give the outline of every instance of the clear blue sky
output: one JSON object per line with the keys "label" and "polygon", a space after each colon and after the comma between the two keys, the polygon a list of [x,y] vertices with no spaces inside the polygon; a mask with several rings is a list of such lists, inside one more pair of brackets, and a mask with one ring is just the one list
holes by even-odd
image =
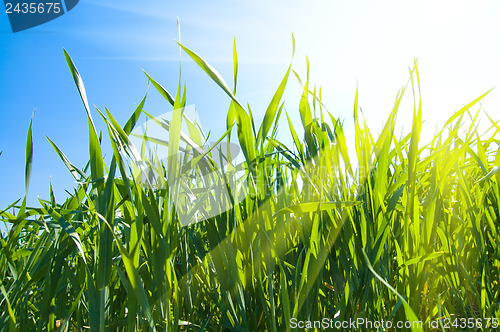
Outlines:
{"label": "clear blue sky", "polygon": [[[360,104],[371,126],[377,127],[390,110],[398,89],[406,82],[414,58],[419,57],[425,114],[429,130],[461,106],[498,84],[500,77],[500,50],[497,42],[500,31],[500,9],[497,1],[404,1],[357,2],[325,1],[212,1],[184,2],[180,1],[82,0],[73,10],[57,19],[36,28],[12,34],[6,13],[0,13],[0,131],[0,209],[24,195],[24,174],[25,140],[31,114],[37,108],[33,123],[34,147],[34,162],[28,202],[35,204],[37,197],[47,198],[51,176],[57,200],[62,201],[65,189],[71,190],[74,181],[45,138],[50,137],[76,166],[83,167],[88,155],[86,115],[64,59],[62,47],[70,53],[83,78],[90,104],[102,109],[106,106],[123,124],[147,90],[147,81],[142,68],[164,85],[171,93],[175,93],[178,76],[177,17],[181,20],[182,42],[207,59],[232,85],[232,40],[236,37],[240,59],[239,98],[250,103],[257,118],[262,116],[289,63],[291,54],[291,33],[296,34],[297,50],[293,66],[304,75],[305,56],[309,55],[312,82],[322,86],[325,100],[333,114],[345,118],[347,127],[351,123],[354,92],[359,83]],[[195,104],[205,131],[224,132],[228,98],[183,54],[183,80],[187,82],[188,104]],[[145,108],[153,114],[162,114],[170,109],[151,88]],[[287,111],[297,117],[298,86],[292,76]],[[494,91],[483,105],[490,115],[500,114],[498,91]],[[405,126],[413,108],[407,107],[401,116],[401,125]],[[99,128],[105,129],[95,111],[93,115]]]}

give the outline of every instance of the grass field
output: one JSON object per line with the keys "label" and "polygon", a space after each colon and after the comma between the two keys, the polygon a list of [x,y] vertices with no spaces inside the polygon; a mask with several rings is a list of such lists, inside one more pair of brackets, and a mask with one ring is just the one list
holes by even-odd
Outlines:
{"label": "grass field", "polygon": [[[1,211],[0,217],[7,225],[8,233],[1,238],[0,265],[0,325],[2,330],[120,331],[187,330],[289,331],[293,327],[292,320],[316,322],[326,317],[337,323],[362,318],[373,321],[423,321],[423,328],[415,324],[411,330],[443,330],[445,323],[458,331],[465,320],[466,330],[493,329],[495,322],[486,318],[500,318],[500,276],[499,272],[500,126],[491,118],[488,131],[477,131],[480,96],[453,114],[430,142],[420,142],[422,115],[418,66],[414,62],[407,85],[397,95],[394,106],[380,134],[373,135],[358,113],[358,92],[354,97],[354,137],[344,135],[343,122],[325,109],[318,89],[311,85],[308,73],[300,78],[290,65],[266,111],[262,123],[255,123],[250,109],[237,100],[236,88],[238,64],[235,46],[233,87],[228,85],[216,71],[197,54],[181,45],[182,49],[228,94],[227,131],[219,142],[238,141],[246,161],[220,168],[211,150],[199,150],[207,141],[199,125],[184,117],[187,95],[180,78],[177,91],[172,95],[148,75],[151,82],[173,110],[171,119],[158,123],[166,129],[162,144],[169,149],[166,160],[131,143],[130,134],[143,110],[144,98],[125,125],[119,125],[108,110],[99,110],[100,118],[93,120],[81,78],[68,53],[64,54],[88,116],[89,162],[80,169],[49,139],[56,152],[78,183],[64,202],[56,202],[53,195],[32,208],[19,201]],[[395,122],[402,97],[414,99],[412,130],[405,136],[395,137]],[[299,107],[284,109],[283,93],[288,82],[297,78],[303,88]],[[30,123],[26,152],[26,188],[29,184],[33,151]],[[104,160],[100,146],[107,136],[114,153],[108,162]],[[286,146],[277,139],[277,131],[289,132],[294,145]],[[294,128],[288,114],[299,112],[302,128]],[[104,121],[108,132],[101,135],[95,128],[94,120]],[[155,175],[154,185],[141,175],[144,166]],[[184,227],[178,218],[181,214],[198,221]],[[224,212],[203,219],[203,211],[210,215],[211,210]],[[226,188],[232,195],[221,194],[213,188]],[[437,320],[441,323],[436,329],[428,324]],[[189,132],[181,132],[183,121]],[[364,327],[343,330],[371,330]],[[193,199],[204,193],[204,200]]]}

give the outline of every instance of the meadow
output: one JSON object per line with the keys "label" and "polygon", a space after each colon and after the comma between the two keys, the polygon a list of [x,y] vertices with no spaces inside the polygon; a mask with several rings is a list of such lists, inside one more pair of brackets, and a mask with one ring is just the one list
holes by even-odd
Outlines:
{"label": "meadow", "polygon": [[[177,91],[172,94],[151,76],[147,77],[173,111],[170,120],[151,117],[165,130],[164,139],[153,142],[168,148],[168,158],[163,159],[145,147],[153,140],[144,135],[141,147],[132,145],[131,134],[144,110],[145,96],[124,125],[119,124],[108,110],[91,110],[100,117],[93,119],[81,77],[69,54],[63,52],[88,117],[89,162],[81,168],[73,164],[53,141],[48,140],[77,183],[63,202],[57,202],[53,194],[32,208],[22,199],[0,210],[0,218],[9,230],[0,238],[0,329],[7,331],[23,330],[66,331],[224,331],[289,331],[294,327],[290,321],[319,321],[326,317],[336,323],[361,318],[373,321],[423,321],[423,327],[413,326],[411,331],[443,330],[448,323],[452,330],[491,330],[500,314],[499,251],[500,210],[500,127],[495,119],[489,118],[489,130],[478,132],[479,103],[487,92],[454,113],[430,142],[421,142],[422,114],[418,65],[413,63],[407,84],[397,94],[394,106],[380,133],[373,135],[359,112],[357,91],[353,92],[354,136],[345,135],[343,120],[330,113],[322,102],[321,93],[309,80],[309,65],[303,77],[289,67],[266,110],[262,123],[255,123],[250,106],[244,107],[237,98],[238,59],[235,44],[233,56],[234,70],[231,87],[212,66],[196,53],[180,44],[181,49],[228,95],[227,132],[207,149],[200,149],[208,140],[198,124],[184,115],[187,97],[180,75]],[[396,137],[395,122],[403,96],[414,100],[412,131]],[[215,147],[232,140],[238,142],[245,161],[232,163],[228,150],[215,161]],[[290,80],[297,80],[302,87],[299,107],[284,106],[283,94]],[[26,185],[28,189],[33,155],[32,129],[30,123],[26,147]],[[107,160],[103,157],[102,143],[107,138],[114,154]],[[289,133],[291,142],[288,146],[278,139],[277,131]],[[299,113],[302,127],[293,127],[290,115]],[[104,122],[108,132],[97,132],[95,120]],[[429,328],[429,322],[437,320],[440,326]],[[154,181],[144,174],[144,168],[153,175]],[[372,330],[364,327],[344,330]]]}

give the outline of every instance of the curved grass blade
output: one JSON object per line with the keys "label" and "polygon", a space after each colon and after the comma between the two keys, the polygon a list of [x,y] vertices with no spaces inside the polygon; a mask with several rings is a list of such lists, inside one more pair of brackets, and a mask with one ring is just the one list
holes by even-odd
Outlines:
{"label": "curved grass blade", "polygon": [[63,47],[64,57],[65,55],[65,57],[73,79],[76,85],[83,103],[90,121],[92,124],[93,127],[94,125],[92,119],[88,102],[84,85],[80,75],[73,61],[69,55]]}
{"label": "curved grass blade", "polygon": [[26,152],[25,173],[25,192],[27,195],[31,175],[33,156],[33,148],[32,131],[32,127],[33,117],[35,113],[35,111],[34,111],[31,118],[28,131],[26,143]]}
{"label": "curved grass blade", "polygon": [[143,71],[153,85],[164,98],[173,106],[174,106],[175,102],[174,98],[172,96],[162,85],[158,83],[149,75],[144,71]]}
{"label": "curved grass blade", "polygon": [[[49,142],[52,146],[56,152],[68,169],[75,179],[75,180],[79,181],[83,178],[84,179],[87,177],[85,173],[81,170],[76,167],[72,164],[71,163],[62,151],[58,148],[56,144],[47,137],[46,137]],[[80,177],[77,176],[79,175]]]}
{"label": "curved grass blade", "polygon": [[[374,275],[378,279],[393,293],[402,301],[405,311],[407,317],[409,321],[415,322],[419,322],[418,318],[406,300],[385,280],[379,275],[375,271],[372,266],[364,249],[362,247],[362,252],[366,263],[368,268]],[[412,331],[421,332],[425,331],[420,327],[416,327],[412,326],[411,329]]]}
{"label": "curved grass blade", "polygon": [[[233,66],[234,78],[234,82],[233,95],[236,95],[237,80],[238,68],[238,62],[236,44],[236,40],[234,37],[233,46]],[[180,39],[179,40],[180,42]]]}
{"label": "curved grass blade", "polygon": [[123,130],[126,134],[130,134],[132,130],[133,130],[138,119],[143,110],[143,109],[147,94],[146,94],[141,101],[123,128]]}
{"label": "curved grass blade", "polygon": [[257,135],[257,145],[260,141],[263,143],[275,119],[278,108],[286,86],[291,68],[291,65],[290,65],[276,92],[275,93],[267,109],[262,122],[261,126]]}
{"label": "curved grass blade", "polygon": [[240,102],[236,98],[227,84],[222,77],[217,71],[217,70],[197,54],[189,49],[178,42],[179,46],[201,67],[221,88],[242,108],[240,109],[244,109]]}

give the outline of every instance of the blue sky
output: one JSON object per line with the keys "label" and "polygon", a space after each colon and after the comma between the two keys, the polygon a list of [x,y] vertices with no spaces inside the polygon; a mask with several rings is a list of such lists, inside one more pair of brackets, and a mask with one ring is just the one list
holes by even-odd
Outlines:
{"label": "blue sky", "polygon": [[[344,119],[348,129],[352,121],[352,107],[357,84],[360,92],[360,105],[371,127],[376,131],[392,107],[397,91],[408,80],[408,68],[418,56],[427,135],[458,108],[498,84],[500,77],[500,49],[497,41],[500,33],[500,5],[495,1],[355,1],[266,1],[200,2],[82,0],[73,10],[59,18],[38,27],[12,34],[6,13],[0,13],[0,140],[0,208],[24,196],[24,167],[26,134],[33,109],[34,161],[28,202],[35,204],[37,197],[47,198],[51,177],[57,199],[62,202],[65,189],[71,190],[74,181],[45,138],[50,137],[75,165],[82,167],[88,158],[86,115],[64,59],[62,47],[71,55],[83,78],[90,104],[102,109],[106,106],[123,124],[147,91],[147,80],[143,69],[165,86],[171,93],[175,93],[178,75],[177,16],[181,21],[182,42],[205,58],[232,84],[232,41],[236,38],[240,63],[238,97],[245,102],[249,102],[256,117],[261,118],[290,61],[291,53],[291,32],[295,34],[297,48],[293,67],[304,76],[305,56],[309,56],[312,83],[322,86],[326,105],[333,114]],[[228,97],[183,53],[183,81],[187,82],[188,104],[195,104],[204,129],[218,134],[224,131]],[[146,109],[155,116],[169,111],[168,104],[151,88],[146,103]],[[298,85],[292,76],[287,94],[286,110],[297,120]],[[497,120],[500,106],[499,94],[495,89],[482,105]],[[407,129],[412,110],[410,97],[400,113],[400,125]],[[95,111],[93,115],[99,128],[105,129]]]}

